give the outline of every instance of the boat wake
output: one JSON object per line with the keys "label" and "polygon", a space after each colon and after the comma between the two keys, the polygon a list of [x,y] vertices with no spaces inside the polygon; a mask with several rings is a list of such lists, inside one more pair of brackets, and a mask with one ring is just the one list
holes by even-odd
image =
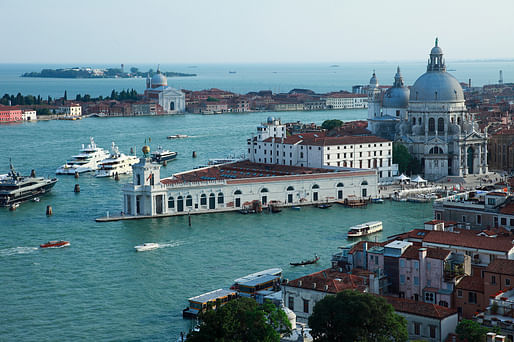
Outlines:
{"label": "boat wake", "polygon": [[34,252],[38,250],[40,248],[34,247],[16,247],[12,248],[9,248],[0,250],[0,256],[5,257],[14,255],[25,254],[29,254]]}
{"label": "boat wake", "polygon": [[184,241],[171,241],[173,242],[163,243],[159,243],[159,247],[158,248],[178,247],[184,244]]}

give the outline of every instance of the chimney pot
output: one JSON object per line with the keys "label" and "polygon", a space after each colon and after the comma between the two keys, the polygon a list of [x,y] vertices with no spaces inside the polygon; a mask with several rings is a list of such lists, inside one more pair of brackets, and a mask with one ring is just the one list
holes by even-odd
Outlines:
{"label": "chimney pot", "polygon": [[314,281],[313,285],[313,289],[316,289],[316,285],[317,285]]}

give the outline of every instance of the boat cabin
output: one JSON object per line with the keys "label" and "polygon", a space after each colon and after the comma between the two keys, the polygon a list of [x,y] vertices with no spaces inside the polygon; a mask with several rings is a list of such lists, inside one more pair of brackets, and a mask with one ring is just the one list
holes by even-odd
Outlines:
{"label": "boat cabin", "polygon": [[237,292],[233,290],[222,289],[218,289],[213,291],[189,298],[189,307],[183,310],[183,317],[195,317],[201,312],[211,309],[215,309],[223,305],[229,301],[238,297]]}
{"label": "boat cabin", "polygon": [[255,297],[256,292],[263,290],[267,290],[275,288],[278,288],[281,276],[268,274],[246,281],[237,284],[237,289],[240,296],[247,297]]}

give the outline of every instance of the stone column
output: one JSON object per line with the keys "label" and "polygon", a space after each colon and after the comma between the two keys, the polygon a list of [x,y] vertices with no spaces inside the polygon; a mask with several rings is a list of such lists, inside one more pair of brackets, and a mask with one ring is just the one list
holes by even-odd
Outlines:
{"label": "stone column", "polygon": [[467,175],[468,173],[467,156],[467,146],[465,145],[463,145],[463,175]]}
{"label": "stone column", "polygon": [[488,171],[488,155],[487,142],[484,142],[483,145],[484,156],[482,161],[483,165],[483,173],[487,173]]}
{"label": "stone column", "polygon": [[479,144],[478,147],[478,170],[477,174],[481,174],[482,172],[482,144]]}

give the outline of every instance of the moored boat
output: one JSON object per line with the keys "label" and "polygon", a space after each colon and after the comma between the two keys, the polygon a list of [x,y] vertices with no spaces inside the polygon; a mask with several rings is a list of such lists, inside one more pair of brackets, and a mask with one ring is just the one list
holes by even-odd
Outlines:
{"label": "moored boat", "polygon": [[70,245],[70,243],[69,241],[59,240],[55,240],[53,241],[49,241],[46,243],[40,245],[40,248],[58,248],[65,247]]}
{"label": "moored boat", "polygon": [[383,230],[383,226],[381,221],[373,221],[365,223],[356,226],[350,227],[350,229],[347,234],[348,237],[359,237],[369,235]]}
{"label": "moored boat", "polygon": [[189,305],[187,308],[183,310],[183,318],[196,318],[200,312],[203,312],[209,309],[214,309],[225,304],[229,301],[233,299],[237,298],[237,292],[234,290],[221,289],[217,289],[188,299]]}
{"label": "moored boat", "polygon": [[65,174],[72,175],[76,173],[81,173],[93,171],[97,170],[99,166],[100,162],[109,157],[109,152],[97,146],[94,141],[93,137],[90,137],[90,142],[85,148],[84,144],[83,144],[79,154],[72,157],[72,160],[67,162],[56,170],[56,174],[65,175]]}
{"label": "moored boat", "polygon": [[373,198],[372,201],[372,203],[383,204],[384,202],[385,201],[381,198]]}
{"label": "moored boat", "polygon": [[320,204],[316,205],[317,208],[322,209],[327,209],[331,207],[332,205],[328,203],[322,203],[324,204]]}
{"label": "moored boat", "polygon": [[175,152],[168,150],[163,149],[162,146],[158,146],[157,150],[151,153],[151,156],[152,162],[158,163],[162,163],[166,161],[173,160],[177,157],[177,152]]}
{"label": "moored boat", "polygon": [[126,174],[132,173],[132,165],[133,165],[139,162],[139,158],[135,156],[131,155],[126,155],[120,152],[118,148],[114,142],[112,142],[111,151],[109,157],[100,162],[98,170],[96,170],[95,175],[97,177],[113,177],[117,175]]}
{"label": "moored boat", "polygon": [[145,243],[142,245],[138,245],[133,248],[135,248],[137,252],[147,251],[159,248],[159,244],[157,243]]}
{"label": "moored boat", "polygon": [[50,179],[41,177],[35,177],[35,173],[30,176],[22,176],[17,172],[16,172],[11,162],[10,166],[10,170],[9,174],[0,178],[0,207],[12,207],[14,211],[21,202],[22,202],[37,198],[42,195],[50,191],[56,183],[58,179],[54,178]]}

